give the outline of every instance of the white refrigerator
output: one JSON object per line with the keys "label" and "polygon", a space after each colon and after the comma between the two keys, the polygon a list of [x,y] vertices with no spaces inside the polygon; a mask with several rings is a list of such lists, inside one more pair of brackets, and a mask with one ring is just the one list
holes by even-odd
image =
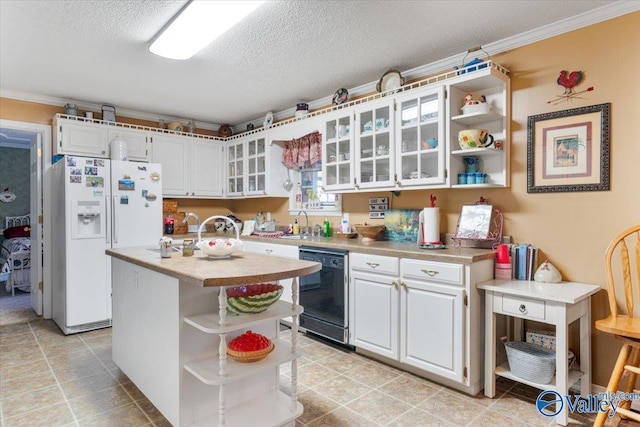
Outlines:
{"label": "white refrigerator", "polygon": [[72,156],[65,156],[52,166],[52,291],[53,319],[64,333],[69,334],[111,326],[111,259],[104,253],[107,248],[148,245],[155,248],[162,235],[162,198],[161,165]]}

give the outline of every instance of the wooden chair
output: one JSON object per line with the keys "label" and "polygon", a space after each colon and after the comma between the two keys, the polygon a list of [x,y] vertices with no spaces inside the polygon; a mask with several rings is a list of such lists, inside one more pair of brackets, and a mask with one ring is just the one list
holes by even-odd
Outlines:
{"label": "wooden chair", "polygon": [[[608,297],[611,314],[606,318],[595,322],[596,328],[601,331],[612,334],[623,343],[607,387],[607,392],[615,393],[619,391],[626,392],[632,392],[635,385],[637,376],[640,372],[640,319],[634,312],[634,302],[640,301],[640,224],[629,228],[613,239],[606,250],[605,259],[605,268],[608,290]],[[617,408],[616,414],[623,416],[640,422],[640,414],[630,410],[631,401],[626,401]],[[603,426],[608,414],[607,412],[599,412],[593,426],[599,427]],[[627,376],[624,388],[619,388],[620,382],[626,371]],[[621,269],[614,268],[613,264],[618,264],[619,261]],[[633,251],[630,256],[629,246]],[[618,304],[618,299],[625,304]]]}

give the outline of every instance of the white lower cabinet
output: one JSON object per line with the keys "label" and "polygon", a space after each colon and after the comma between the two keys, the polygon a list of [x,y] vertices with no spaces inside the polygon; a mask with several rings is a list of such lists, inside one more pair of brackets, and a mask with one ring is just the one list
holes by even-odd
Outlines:
{"label": "white lower cabinet", "polygon": [[464,289],[460,287],[446,286],[432,283],[409,280],[402,280],[400,292],[400,311],[402,315],[400,326],[400,340],[402,344],[399,361],[459,382],[463,380],[463,371]]}
{"label": "white lower cabinet", "polygon": [[350,283],[349,288],[350,310],[350,344],[393,359],[398,359],[398,319],[398,285],[399,281],[398,268],[398,258],[393,258],[351,253],[350,258]]}
{"label": "white lower cabinet", "polygon": [[396,362],[401,366],[437,381],[474,395],[481,390],[483,369],[482,360],[481,298],[475,284],[493,276],[493,260],[484,260],[468,264],[429,261],[356,253],[350,253],[350,344],[374,356],[378,355]]}

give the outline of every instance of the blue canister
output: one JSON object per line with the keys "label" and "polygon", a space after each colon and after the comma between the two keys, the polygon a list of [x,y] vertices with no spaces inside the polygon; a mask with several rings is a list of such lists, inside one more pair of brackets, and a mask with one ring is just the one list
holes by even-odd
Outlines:
{"label": "blue canister", "polygon": [[458,176],[458,184],[462,185],[467,184],[467,178],[465,173],[459,173]]}
{"label": "blue canister", "polygon": [[481,172],[476,172],[475,175],[475,181],[474,179],[475,184],[480,184],[484,183],[484,176],[485,174]]}

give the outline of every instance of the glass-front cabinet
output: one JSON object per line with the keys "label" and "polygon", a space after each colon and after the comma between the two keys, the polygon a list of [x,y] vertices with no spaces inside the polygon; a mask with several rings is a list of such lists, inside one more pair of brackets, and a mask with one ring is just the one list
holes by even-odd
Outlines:
{"label": "glass-front cabinet", "polygon": [[446,185],[446,167],[445,156],[446,148],[444,128],[445,115],[444,92],[444,86],[418,90],[396,98],[397,110],[395,152],[395,182],[398,187],[405,187],[427,185]]}
{"label": "glass-front cabinet", "polygon": [[323,120],[323,124],[322,165],[322,170],[325,181],[324,187],[325,191],[350,190],[355,187],[355,179],[352,156],[353,138],[353,109],[343,111],[339,111],[332,114]]}
{"label": "glass-front cabinet", "polygon": [[226,192],[228,196],[240,196],[244,194],[244,175],[245,145],[243,140],[238,140],[237,142],[229,143],[227,147],[227,173]]}
{"label": "glass-front cabinet", "polygon": [[287,197],[290,193],[281,187],[287,176],[287,171],[282,162],[282,146],[273,143],[268,140],[268,132],[258,130],[244,135],[234,135],[227,140],[226,166],[226,173],[225,188],[227,197]]}
{"label": "glass-front cabinet", "polygon": [[264,195],[266,191],[266,160],[267,156],[266,147],[266,140],[264,136],[252,135],[254,136],[246,141],[247,153],[247,182],[246,195]]}
{"label": "glass-front cabinet", "polygon": [[393,132],[394,126],[394,99],[390,98],[355,110],[355,126],[356,126],[354,155],[355,163],[356,188],[376,188],[391,187],[395,186],[394,175],[394,136]]}

